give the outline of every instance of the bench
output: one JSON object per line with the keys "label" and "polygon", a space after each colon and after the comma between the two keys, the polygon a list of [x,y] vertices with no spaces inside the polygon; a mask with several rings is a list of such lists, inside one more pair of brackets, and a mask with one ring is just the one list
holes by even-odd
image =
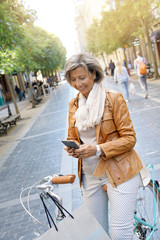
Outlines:
{"label": "bench", "polygon": [[20,116],[20,114],[16,114],[12,115],[9,105],[7,105],[5,106],[1,108],[0,107],[0,111],[5,110],[3,109],[8,109],[8,116],[3,116],[5,117],[0,118],[0,134],[5,134],[3,133],[7,134],[8,126],[16,125],[16,122]]}
{"label": "bench", "polygon": [[3,109],[8,109],[8,116],[6,116],[6,118],[12,116],[11,109],[10,111],[10,107],[11,106],[7,105],[5,106],[1,108],[0,107],[0,111],[5,110]]}
{"label": "bench", "polygon": [[6,135],[7,133],[7,126],[3,125],[0,123],[0,135],[5,133]]}
{"label": "bench", "polygon": [[7,126],[10,125],[8,126],[16,125],[16,122],[20,116],[20,114],[17,114],[13,115],[1,121],[1,124],[5,126]]}
{"label": "bench", "polygon": [[[42,97],[34,97],[35,104],[39,104],[42,100]],[[31,98],[30,101],[31,102],[32,102]]]}
{"label": "bench", "polygon": [[37,104],[41,102],[42,101],[42,97],[37,97],[36,96],[35,101]]}

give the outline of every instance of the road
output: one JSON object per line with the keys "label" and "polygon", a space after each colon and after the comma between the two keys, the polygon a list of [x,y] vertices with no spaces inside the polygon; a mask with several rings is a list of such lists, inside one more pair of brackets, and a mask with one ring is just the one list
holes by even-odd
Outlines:
{"label": "road", "polygon": [[[77,163],[75,159],[69,158],[63,150],[63,145],[60,140],[66,138],[67,134],[67,116],[68,103],[71,98],[76,95],[75,90],[64,81],[54,92],[39,114],[30,128],[22,135],[15,139],[16,146],[12,151],[8,149],[0,165],[0,239],[5,240],[31,240],[37,236],[37,232],[32,221],[26,213],[20,204],[19,197],[21,190],[32,185],[46,176],[60,172],[64,174],[76,173],[77,167]],[[135,148],[146,164],[151,163],[155,165],[155,172],[156,178],[160,179],[160,129],[159,125],[160,113],[160,86],[159,81],[149,82],[149,98],[145,100],[137,81],[134,81],[136,88],[136,95],[131,97],[128,106],[133,123],[137,136],[137,142]],[[83,200],[78,184],[78,178],[72,186],[60,187],[59,191],[65,197],[64,204],[72,211],[82,204]],[[44,222],[45,217],[43,209],[37,193],[34,189],[31,193],[31,208],[34,215]],[[107,77],[104,81],[104,86],[110,88],[121,91],[120,87],[114,84],[112,77]],[[22,199],[26,205],[27,200],[25,193]],[[41,227],[41,231],[44,232],[44,227]]]}

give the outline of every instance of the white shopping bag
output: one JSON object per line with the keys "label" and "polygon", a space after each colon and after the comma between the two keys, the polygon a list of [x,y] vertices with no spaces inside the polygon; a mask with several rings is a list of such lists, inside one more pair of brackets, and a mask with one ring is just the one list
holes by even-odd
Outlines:
{"label": "white shopping bag", "polygon": [[135,95],[136,91],[135,86],[133,83],[130,83],[129,89],[129,93],[132,95]]}
{"label": "white shopping bag", "polygon": [[83,204],[81,207],[80,207],[72,213],[72,214],[74,218],[73,220],[69,215],[65,218],[61,222],[57,224],[58,230],[57,232],[55,228],[54,227],[50,229],[41,236],[40,237],[35,239],[36,240],[87,240],[110,240],[109,236],[107,234],[90,212]]}

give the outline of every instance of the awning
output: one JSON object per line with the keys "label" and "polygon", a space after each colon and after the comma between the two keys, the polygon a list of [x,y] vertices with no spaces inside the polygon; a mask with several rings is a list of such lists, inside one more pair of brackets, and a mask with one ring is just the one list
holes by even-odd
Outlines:
{"label": "awning", "polygon": [[154,43],[155,38],[156,40],[159,39],[160,39],[160,29],[157,30],[153,32],[152,33],[150,37],[152,43],[153,41]]}

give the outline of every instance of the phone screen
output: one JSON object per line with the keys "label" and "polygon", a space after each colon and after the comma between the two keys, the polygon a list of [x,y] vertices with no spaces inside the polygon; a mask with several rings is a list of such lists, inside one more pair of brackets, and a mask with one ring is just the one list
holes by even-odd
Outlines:
{"label": "phone screen", "polygon": [[70,140],[63,140],[62,143],[66,146],[70,148],[78,149],[79,147],[74,141]]}

